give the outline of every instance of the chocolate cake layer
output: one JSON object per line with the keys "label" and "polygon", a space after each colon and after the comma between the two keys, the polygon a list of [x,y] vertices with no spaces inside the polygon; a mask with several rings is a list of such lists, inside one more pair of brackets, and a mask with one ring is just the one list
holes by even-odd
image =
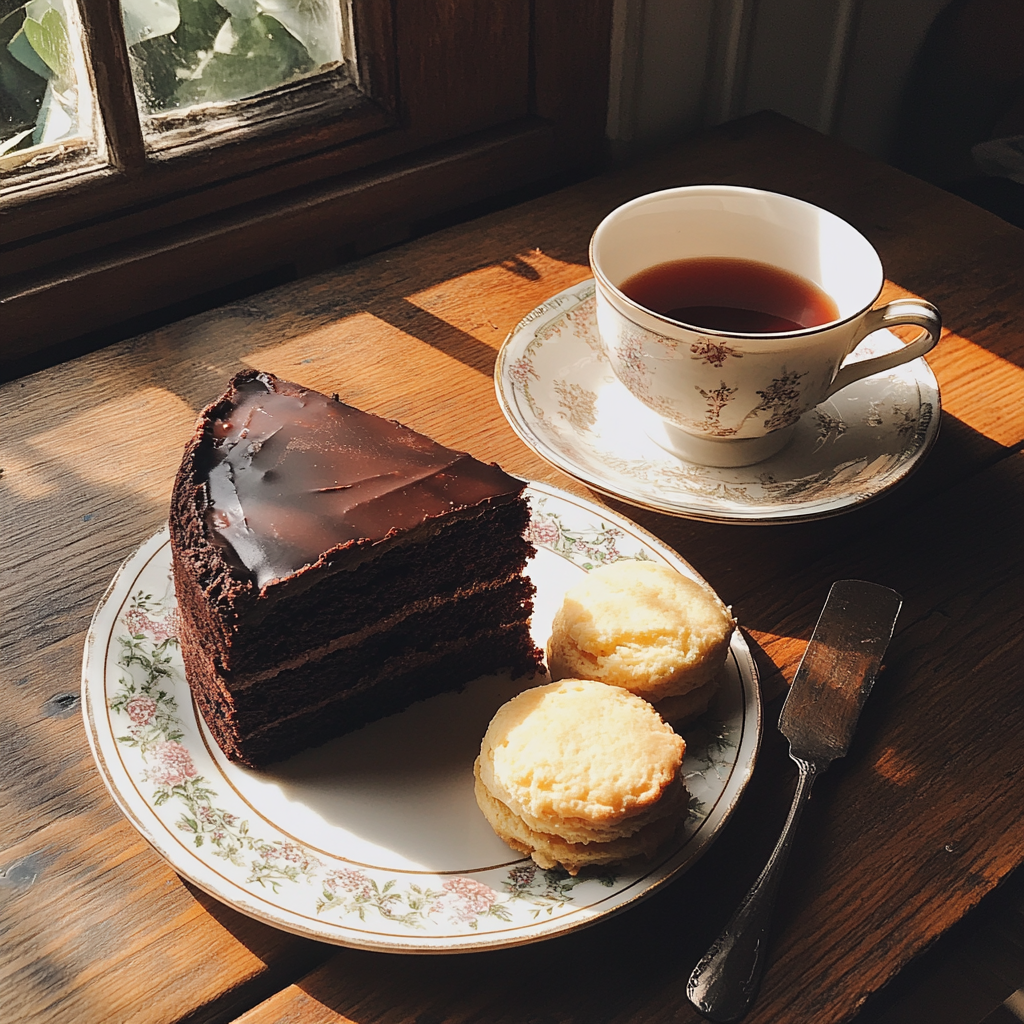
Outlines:
{"label": "chocolate cake layer", "polygon": [[522,537],[530,517],[520,480],[404,427],[256,370],[235,377],[224,396],[202,413],[179,470],[172,503],[171,526],[174,577],[182,624],[180,638],[190,687],[219,744],[230,757],[256,766],[269,763],[444,689],[459,688],[477,675],[506,668],[518,673],[536,671],[541,657],[527,631],[534,587],[521,573],[534,548]]}
{"label": "chocolate cake layer", "polygon": [[[266,705],[271,702],[277,715],[289,714],[298,707],[322,702],[325,693],[343,693],[378,673],[379,667],[390,659],[414,652],[431,652],[443,641],[460,640],[506,621],[521,627],[523,617],[532,609],[532,584],[519,577],[500,587],[405,607],[377,624],[346,636],[323,639],[318,646],[293,659],[249,673],[225,673],[206,649],[192,652],[190,668],[230,696],[233,712],[243,733],[256,728],[266,717]],[[330,673],[330,685],[308,682],[307,669],[313,666],[325,677]]]}
{"label": "chocolate cake layer", "polygon": [[[310,652],[309,659],[256,682],[219,675],[211,659],[192,648],[185,660],[191,677],[204,680],[203,693],[215,695],[222,729],[243,752],[267,728],[299,716],[317,714],[329,708],[362,706],[361,694],[372,691],[374,706],[383,708],[380,681],[415,670],[426,680],[437,662],[458,651],[466,664],[449,668],[448,689],[458,688],[481,673],[475,667],[483,657],[488,665],[532,671],[536,666],[523,623],[493,627],[518,615],[529,600],[529,585],[521,579],[507,586],[412,613],[400,621],[340,648]],[[362,714],[347,714],[332,725],[332,735],[353,730],[369,720]],[[390,705],[395,711],[434,692],[424,685],[421,691],[408,687],[401,702]],[[273,722],[268,722],[266,711],[268,704],[276,710]]]}
{"label": "chocolate cake layer", "polygon": [[524,649],[523,637],[510,628],[479,632],[475,637],[453,642],[428,664],[413,663],[404,668],[396,661],[389,662],[382,670],[381,677],[330,702],[294,716],[266,723],[264,729],[241,739],[233,723],[225,717],[226,706],[204,690],[194,690],[196,702],[221,748],[229,758],[256,767],[266,766],[381,718],[401,711],[414,702],[442,693],[460,689],[481,676],[507,670],[517,675],[535,671],[537,662]]}

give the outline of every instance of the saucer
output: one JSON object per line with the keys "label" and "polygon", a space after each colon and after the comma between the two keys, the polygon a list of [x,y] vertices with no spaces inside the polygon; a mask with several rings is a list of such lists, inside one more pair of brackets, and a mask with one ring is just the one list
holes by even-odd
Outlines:
{"label": "saucer", "polygon": [[[929,365],[921,358],[851,384],[800,418],[789,444],[765,461],[739,468],[720,468],[692,464],[670,454],[651,439],[662,421],[620,384],[603,352],[597,334],[593,279],[560,292],[528,314],[511,332],[500,351],[495,368],[496,393],[503,412],[520,438],[547,461],[598,491],[650,510],[706,521],[755,524],[796,522],[832,516],[874,499],[906,477],[928,452],[938,433],[940,406],[939,388]],[[897,349],[902,343],[888,331],[878,331],[859,345],[854,358],[861,359]]]}

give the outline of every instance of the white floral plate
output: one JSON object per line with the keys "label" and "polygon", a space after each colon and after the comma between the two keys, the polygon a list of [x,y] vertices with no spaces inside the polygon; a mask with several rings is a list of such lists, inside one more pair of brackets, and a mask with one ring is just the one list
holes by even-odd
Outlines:
{"label": "white floral plate", "polygon": [[[508,336],[496,362],[495,381],[500,406],[518,436],[547,461],[597,490],[648,509],[706,521],[757,524],[794,522],[831,516],[875,498],[906,477],[927,453],[938,433],[940,406],[938,384],[923,358],[851,384],[799,420],[791,442],[774,457],[747,468],[712,468],[687,463],[663,451],[646,433],[658,419],[617,380],[599,344],[595,315],[593,279],[561,292],[528,314]],[[858,348],[857,359],[896,349],[902,343],[887,331],[876,332]]]}
{"label": "white floral plate", "polygon": [[[761,713],[756,669],[744,638],[736,633],[720,693],[707,715],[689,731],[684,767],[692,804],[680,839],[642,871],[569,875],[537,868],[495,837],[474,803],[472,765],[487,723],[499,706],[521,689],[544,681],[485,676],[458,693],[438,696],[260,773],[225,760],[192,704],[175,636],[177,614],[171,579],[168,532],[164,528],[123,564],[95,613],[85,646],[82,687],[84,720],[92,751],[108,789],[130,821],[179,873],[224,903],[272,925],[324,941],[365,948],[404,952],[448,952],[495,948],[544,939],[589,924],[650,894],[699,858],[735,807],[752,771],[760,737]],[[538,589],[533,632],[542,647],[564,591],[593,566],[622,558],[653,559],[696,578],[696,573],[670,549],[629,521],[544,484],[530,486],[532,532],[538,551],[528,570]]]}

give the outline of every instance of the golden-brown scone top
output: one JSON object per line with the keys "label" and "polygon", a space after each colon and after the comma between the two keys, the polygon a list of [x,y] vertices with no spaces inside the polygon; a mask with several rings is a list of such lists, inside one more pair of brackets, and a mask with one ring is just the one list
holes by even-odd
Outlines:
{"label": "golden-brown scone top", "polygon": [[632,835],[651,822],[680,811],[686,802],[679,769],[686,745],[649,704],[626,691],[589,680],[568,679],[525,691],[499,709],[483,737],[478,769],[479,781],[489,795],[509,809],[531,831],[558,836],[569,843],[600,843]]}
{"label": "golden-brown scone top", "polygon": [[629,691],[655,703],[693,693],[692,699],[675,703],[690,715],[705,709],[725,663],[735,622],[730,611],[711,589],[669,567],[648,561],[622,560],[592,570],[584,580],[568,590],[553,622],[552,634],[547,646],[548,669],[553,680],[569,677],[597,680]]}

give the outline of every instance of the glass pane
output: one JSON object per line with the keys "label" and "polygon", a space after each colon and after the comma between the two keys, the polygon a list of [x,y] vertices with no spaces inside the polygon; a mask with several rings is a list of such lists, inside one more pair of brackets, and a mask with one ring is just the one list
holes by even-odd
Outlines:
{"label": "glass pane", "polygon": [[295,80],[339,65],[343,61],[341,11],[337,0],[129,0],[122,0],[122,12],[140,107],[147,114],[250,97]]}
{"label": "glass pane", "polygon": [[32,0],[22,5],[0,0],[0,159],[0,171],[32,160],[38,148],[77,138],[88,138],[92,135],[89,123],[91,106],[81,47],[82,36],[71,0]]}

